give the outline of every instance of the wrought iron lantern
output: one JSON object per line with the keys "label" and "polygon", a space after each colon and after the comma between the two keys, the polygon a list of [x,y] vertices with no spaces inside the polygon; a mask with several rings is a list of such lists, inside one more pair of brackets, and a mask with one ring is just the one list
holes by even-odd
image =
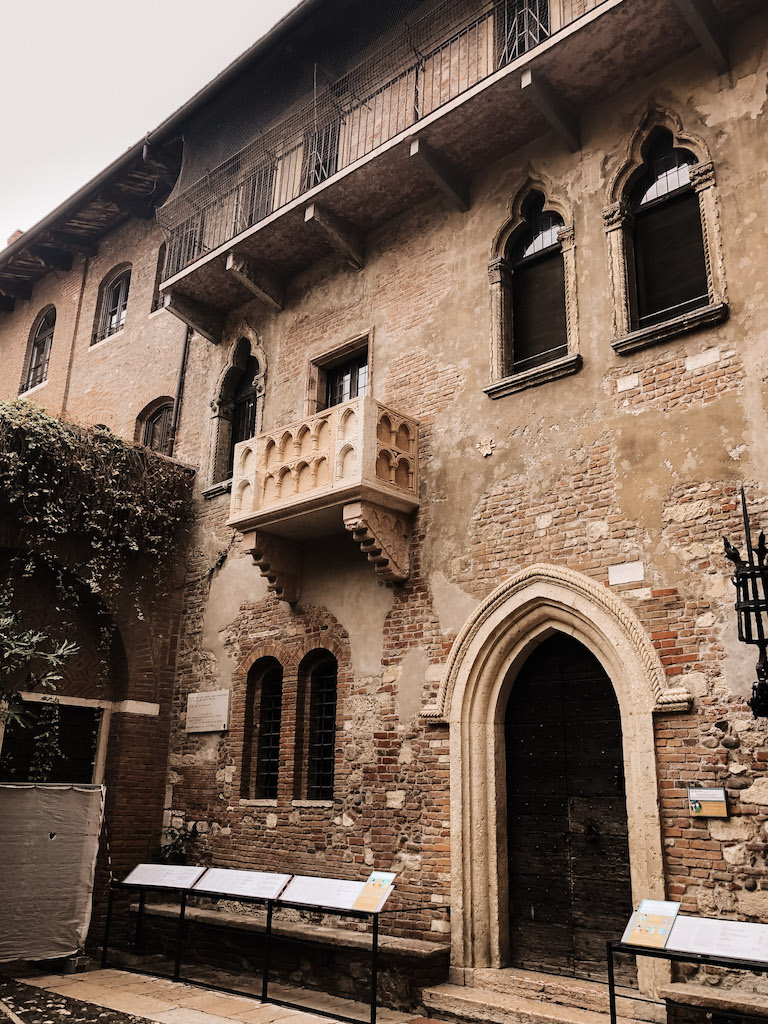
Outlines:
{"label": "wrought iron lantern", "polygon": [[768,548],[764,531],[760,532],[757,547],[753,547],[744,491],[742,486],[741,499],[746,545],[747,561],[743,559],[739,550],[723,537],[726,556],[734,563],[735,569],[732,580],[736,589],[735,608],[737,613],[739,641],[758,646],[759,656],[756,667],[757,679],[752,688],[752,696],[748,703],[755,717],[768,717],[768,566]]}

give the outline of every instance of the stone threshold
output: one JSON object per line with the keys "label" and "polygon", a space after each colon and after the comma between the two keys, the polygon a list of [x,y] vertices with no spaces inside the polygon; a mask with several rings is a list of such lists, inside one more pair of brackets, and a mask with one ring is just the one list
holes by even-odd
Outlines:
{"label": "stone threshold", "polygon": [[666,985],[659,989],[659,997],[672,1002],[726,1012],[768,1017],[768,996],[735,988],[730,989],[716,988],[711,986],[677,982]]}
{"label": "stone threshold", "polygon": [[[338,948],[359,949],[369,951],[371,947],[371,936],[369,932],[362,933],[301,921],[286,921],[278,922],[273,919],[272,934],[276,937]],[[379,953],[394,958],[429,960],[445,960],[447,965],[450,951],[447,945],[421,940],[385,935],[379,933]],[[217,927],[250,932],[265,933],[266,918],[245,916],[231,911],[207,909],[187,906],[185,920]],[[178,905],[159,903],[145,905],[145,918],[157,917],[177,920],[179,915]],[[132,904],[131,910],[137,912],[139,904]]]}

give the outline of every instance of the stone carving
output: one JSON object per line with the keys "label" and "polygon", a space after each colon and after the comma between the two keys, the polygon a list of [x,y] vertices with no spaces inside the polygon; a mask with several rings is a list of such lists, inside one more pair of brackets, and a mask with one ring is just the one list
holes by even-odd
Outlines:
{"label": "stone carving", "polygon": [[537,563],[520,571],[490,593],[469,619],[456,638],[447,662],[435,703],[424,707],[422,717],[440,721],[448,721],[453,693],[458,677],[473,641],[493,614],[505,604],[512,604],[516,595],[523,595],[525,589],[537,584],[553,584],[561,591],[570,592],[573,601],[578,597],[584,598],[616,623],[624,637],[641,660],[655,699],[654,711],[685,711],[691,706],[692,696],[684,687],[668,688],[666,674],[646,630],[628,606],[601,583],[575,571],[562,567]]}
{"label": "stone carving", "polygon": [[475,447],[485,459],[490,456],[496,448],[496,444],[493,438],[489,437],[484,437],[479,440]]}
{"label": "stone carving", "polygon": [[268,580],[268,589],[280,600],[293,604],[299,600],[301,583],[301,562],[298,548],[291,542],[277,536],[259,531],[252,531],[243,534],[243,546],[251,555],[261,573]]}
{"label": "stone carving", "polygon": [[402,513],[387,509],[365,501],[360,501],[344,506],[343,513],[344,525],[373,564],[377,574],[386,580],[400,581],[408,578],[410,567],[410,549],[411,529],[410,520]]}

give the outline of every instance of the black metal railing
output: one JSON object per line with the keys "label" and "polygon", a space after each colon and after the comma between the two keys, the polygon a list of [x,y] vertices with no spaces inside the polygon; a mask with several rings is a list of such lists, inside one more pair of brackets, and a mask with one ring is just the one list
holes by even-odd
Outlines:
{"label": "black metal railing", "polygon": [[[440,41],[413,56],[417,49],[411,42],[414,26],[407,27],[408,41],[390,45],[332,84],[298,112],[264,132],[259,139],[206,175],[202,180],[174,197],[157,214],[167,234],[168,244],[164,276],[166,280],[343,169],[351,165],[547,39],[552,31],[551,4],[555,0],[496,0],[478,16],[456,24],[457,0],[444,0],[430,13],[429,34]],[[605,0],[557,0],[559,28],[570,23]]]}

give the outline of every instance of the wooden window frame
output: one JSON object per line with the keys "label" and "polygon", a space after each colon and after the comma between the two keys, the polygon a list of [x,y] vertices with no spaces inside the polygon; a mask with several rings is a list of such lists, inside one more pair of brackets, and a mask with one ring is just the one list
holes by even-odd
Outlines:
{"label": "wooden window frame", "polygon": [[[24,394],[46,382],[57,316],[55,306],[50,306],[38,315],[31,333],[22,385],[19,391],[20,395]],[[44,325],[53,313],[53,322],[43,331]]]}
{"label": "wooden window frame", "polygon": [[[113,270],[104,280],[100,288],[96,322],[91,343],[92,346],[122,332],[125,328],[132,273],[132,265],[123,265]],[[117,298],[113,301],[115,291],[117,291]],[[111,321],[116,314],[116,322]]]}

